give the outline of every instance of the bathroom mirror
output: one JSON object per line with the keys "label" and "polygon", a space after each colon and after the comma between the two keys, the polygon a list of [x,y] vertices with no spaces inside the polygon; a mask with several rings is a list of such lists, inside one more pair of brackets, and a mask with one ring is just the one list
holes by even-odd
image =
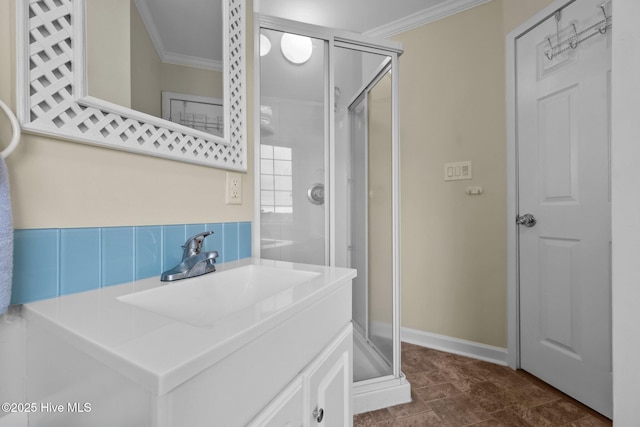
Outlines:
{"label": "bathroom mirror", "polygon": [[246,171],[246,81],[244,65],[244,28],[245,0],[222,0],[223,62],[223,138],[159,118],[91,95],[88,90],[86,43],[87,35],[86,0],[29,0],[17,3],[18,116],[25,131],[142,154],[226,169]]}
{"label": "bathroom mirror", "polygon": [[[221,0],[189,0],[178,4],[173,0],[86,0],[86,54],[88,95],[177,123],[202,130],[223,137],[223,81],[222,40],[223,36]],[[169,93],[172,97],[169,104],[162,101]]]}

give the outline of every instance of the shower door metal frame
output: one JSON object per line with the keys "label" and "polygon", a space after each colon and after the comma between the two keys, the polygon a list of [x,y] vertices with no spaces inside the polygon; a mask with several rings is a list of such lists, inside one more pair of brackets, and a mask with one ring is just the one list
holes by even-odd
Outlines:
{"label": "shower door metal frame", "polygon": [[[392,58],[388,57],[376,70],[371,80],[365,83],[357,93],[350,101],[347,108],[350,115],[362,102],[366,121],[365,136],[366,145],[365,152],[367,157],[364,162],[365,172],[365,193],[368,194],[369,190],[368,180],[369,176],[369,163],[368,159],[369,149],[369,132],[368,128],[369,120],[369,106],[368,104],[370,91],[376,86],[393,67]],[[365,309],[366,325],[364,325],[364,338],[369,342],[382,359],[386,360],[386,357],[370,339],[369,305]],[[368,271],[369,265],[368,233],[365,238],[364,246],[365,256],[365,276],[364,280],[367,284],[366,289],[366,295],[368,301],[369,290],[368,279],[369,275]],[[365,228],[368,228],[369,220],[369,209],[367,204],[364,209],[365,211]],[[336,43],[336,47],[352,49],[352,47]],[[359,328],[363,325],[354,324],[354,330]],[[395,202],[392,202],[392,210],[396,207]],[[352,126],[351,132],[352,140],[354,131]],[[391,358],[396,359],[396,355],[394,353]],[[393,375],[398,377],[394,369]],[[397,311],[394,304],[394,314]],[[395,326],[397,320],[393,319]],[[396,252],[394,249],[393,253],[395,257]],[[372,52],[366,51],[370,53],[380,53],[378,52]],[[396,331],[392,331],[395,337]],[[390,364],[395,368],[394,363]],[[395,272],[395,264],[393,270]]]}
{"label": "shower door metal frame", "polygon": [[[362,89],[348,104],[347,110],[349,115],[350,133],[350,137],[352,142],[351,153],[351,165],[352,171],[355,169],[353,140],[355,132],[352,113],[363,100],[364,102],[363,108],[365,117],[368,116],[368,94],[366,89]],[[366,284],[365,293],[365,297],[368,302],[369,297],[368,274],[369,265],[368,233],[365,234],[365,241],[362,245],[362,250],[365,254],[365,272],[358,272],[358,278],[362,278]],[[354,333],[363,328],[362,335],[368,342],[369,338],[369,308],[367,303],[364,310],[365,324],[361,326],[352,316],[354,329]],[[368,160],[368,142],[364,150],[366,154],[364,162],[364,172],[365,194],[368,194],[369,163]],[[364,207],[365,214],[364,223],[364,228],[368,230],[369,224],[369,208],[367,203]],[[352,228],[350,231],[351,237],[351,246],[358,246],[354,236],[355,232]],[[365,140],[368,141],[369,135],[368,126],[364,128]],[[350,265],[354,265],[355,259],[353,251],[350,255]],[[354,208],[350,213],[351,226],[353,224],[353,214]],[[351,197],[355,197],[354,190]],[[350,180],[354,181],[353,174]]]}
{"label": "shower door metal frame", "polygon": [[325,261],[329,260],[328,265],[332,266],[336,264],[336,239],[335,178],[336,171],[335,110],[326,106],[335,106],[335,79],[333,62],[336,47],[344,48],[387,56],[391,58],[392,79],[392,209],[392,264],[393,276],[392,293],[393,315],[392,319],[393,349],[393,374],[355,383],[362,394],[375,394],[384,386],[403,398],[408,400],[392,402],[388,404],[402,403],[410,400],[408,383],[401,372],[400,315],[400,285],[401,281],[400,268],[400,176],[399,169],[400,155],[399,140],[400,136],[399,119],[399,57],[403,52],[402,44],[393,41],[373,39],[359,34],[278,18],[262,15],[254,13],[254,95],[254,116],[258,111],[258,118],[254,117],[254,133],[255,137],[254,152],[254,197],[253,254],[260,254],[260,165],[258,148],[260,131],[260,61],[259,50],[261,29],[266,29],[297,34],[323,40],[328,44],[328,60],[325,66],[325,99],[325,145],[325,187],[329,189],[329,197],[325,199],[326,212],[325,219]]}

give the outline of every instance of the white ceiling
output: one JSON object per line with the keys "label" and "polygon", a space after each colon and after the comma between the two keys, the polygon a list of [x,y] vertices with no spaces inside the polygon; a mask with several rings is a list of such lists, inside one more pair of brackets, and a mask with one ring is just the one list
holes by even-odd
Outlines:
{"label": "white ceiling", "polygon": [[149,33],[160,57],[163,62],[193,65],[207,69],[222,70],[222,21],[221,0],[133,0]]}
{"label": "white ceiling", "polygon": [[262,14],[286,19],[361,33],[365,33],[444,3],[451,0],[254,0],[254,10]]}
{"label": "white ceiling", "polygon": [[[477,5],[490,0],[253,0],[254,11],[266,15],[359,33],[364,33],[378,37],[384,37],[394,33],[394,28],[410,28]],[[222,70],[221,15],[221,0],[134,0],[144,22],[163,61],[167,62],[188,64],[211,69]],[[252,0],[246,0],[248,8],[252,6]]]}

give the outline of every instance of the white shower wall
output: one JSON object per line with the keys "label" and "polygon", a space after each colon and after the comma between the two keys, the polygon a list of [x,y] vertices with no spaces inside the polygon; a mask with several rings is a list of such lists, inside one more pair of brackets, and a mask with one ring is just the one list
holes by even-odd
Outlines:
{"label": "white shower wall", "polygon": [[317,119],[324,116],[323,104],[312,101],[266,97],[262,97],[262,105],[271,107],[272,115],[270,126],[273,132],[262,132],[261,145],[286,148],[291,148],[291,201],[292,213],[284,213],[261,212],[261,224],[262,258],[277,259],[310,264],[325,264],[325,204],[317,205],[310,202],[307,197],[308,188],[317,183],[325,183],[324,140],[324,122]]}

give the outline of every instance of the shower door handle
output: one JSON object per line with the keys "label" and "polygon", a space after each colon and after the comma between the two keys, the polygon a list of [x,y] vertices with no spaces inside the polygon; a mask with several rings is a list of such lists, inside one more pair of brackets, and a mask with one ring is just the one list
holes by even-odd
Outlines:
{"label": "shower door handle", "polygon": [[321,183],[315,183],[308,188],[307,195],[308,200],[313,204],[318,205],[322,205],[324,202],[324,185]]}

